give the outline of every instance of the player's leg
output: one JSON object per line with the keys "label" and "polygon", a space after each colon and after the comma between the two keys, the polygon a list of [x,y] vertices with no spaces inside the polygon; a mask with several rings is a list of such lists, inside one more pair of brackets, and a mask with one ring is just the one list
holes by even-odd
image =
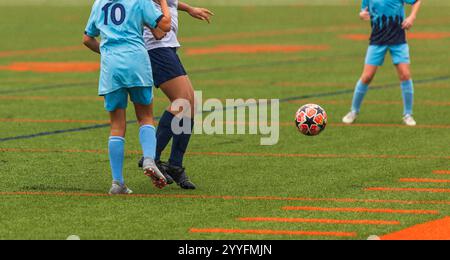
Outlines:
{"label": "player's leg", "polygon": [[404,106],[403,117],[403,121],[406,125],[411,126],[416,126],[416,122],[413,117],[414,90],[413,81],[411,75],[410,64],[409,47],[406,43],[401,45],[396,45],[391,47],[391,55],[394,63],[396,67],[399,78],[401,82],[401,87],[403,99]]}
{"label": "player's leg", "polygon": [[111,125],[110,136],[108,144],[108,149],[111,169],[113,180],[112,188],[110,190],[110,195],[127,194],[131,194],[132,192],[125,184],[123,173],[125,146],[126,123],[127,93],[122,88],[105,96],[105,107],[108,112],[109,110]]}
{"label": "player's leg", "polygon": [[143,165],[144,174],[152,179],[154,185],[159,188],[164,188],[167,184],[167,180],[155,164],[156,142],[156,131],[153,113],[152,94],[152,88],[133,88],[129,90],[131,99],[134,104],[137,119],[140,127],[139,132],[139,138],[144,156]]}
{"label": "player's leg", "polygon": [[[195,189],[196,187],[188,178],[184,169],[183,166],[184,157],[188,147],[192,133],[194,124],[195,104],[194,90],[188,75],[179,76],[160,85],[160,88],[170,100],[171,104],[164,113],[158,129],[158,147],[157,152],[161,152],[167,144],[167,138],[172,135],[173,141],[169,163],[167,164],[162,163],[163,167],[167,172],[177,183],[182,189]],[[189,111],[183,111],[172,105],[181,100],[185,105],[189,105]],[[180,133],[174,133],[172,126],[173,119],[184,131]]]}
{"label": "player's leg", "polygon": [[376,46],[372,45],[374,46],[369,46],[366,57],[365,65],[364,70],[361,77],[356,85],[352,102],[352,107],[350,112],[343,118],[343,122],[347,124],[351,124],[355,122],[360,112],[362,103],[368,91],[369,87],[375,76],[379,66],[383,65],[387,49],[386,46]]}

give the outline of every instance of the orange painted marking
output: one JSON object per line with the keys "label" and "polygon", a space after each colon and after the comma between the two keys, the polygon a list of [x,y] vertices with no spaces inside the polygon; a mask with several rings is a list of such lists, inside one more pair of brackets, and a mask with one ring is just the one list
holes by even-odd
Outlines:
{"label": "orange painted marking", "polygon": [[38,55],[52,53],[62,52],[73,51],[84,50],[85,48],[84,46],[78,45],[76,46],[61,47],[55,48],[43,48],[31,50],[24,50],[4,51],[0,51],[0,58],[9,57],[21,56],[30,55]]}
{"label": "orange painted marking", "polygon": [[19,72],[28,72],[51,73],[56,73],[79,72],[94,72],[98,71],[100,67],[99,63],[95,62],[17,62],[11,64],[7,66],[0,66],[0,70]]}
{"label": "orange painted marking", "polygon": [[417,225],[411,227],[397,232],[385,235],[380,238],[383,240],[450,240],[450,217],[446,217],[446,218]]}
{"label": "orange painted marking", "polygon": [[420,178],[403,178],[399,180],[400,182],[415,183],[450,183],[450,180],[438,179]]}
{"label": "orange painted marking", "polygon": [[391,209],[386,209],[364,208],[329,208],[319,207],[299,206],[287,206],[282,208],[283,210],[292,211],[311,211],[334,212],[339,212],[362,213],[379,213],[402,214],[416,214],[420,215],[431,214],[439,214],[439,211],[431,210],[413,210]]}
{"label": "orange painted marking", "polygon": [[[67,101],[103,101],[104,99],[103,97],[87,96],[74,96],[70,97],[54,96],[0,96],[0,100],[17,100],[38,101],[46,101],[50,100]],[[95,86],[95,83],[92,84]]]}
{"label": "orange painted marking", "polygon": [[364,190],[369,191],[374,191],[393,192],[415,192],[434,193],[450,193],[450,189],[427,188],[400,188],[380,187],[370,187],[372,188],[367,188]]}
{"label": "orange painted marking", "polygon": [[[352,101],[344,100],[312,100],[314,101],[309,101],[307,102],[313,103],[327,105],[325,104],[338,105],[347,105]],[[373,100],[372,100],[365,101],[365,104],[378,105],[403,105],[403,101],[391,101]],[[430,106],[450,106],[450,102],[442,102],[427,100],[423,100],[425,101],[421,101],[415,102],[418,104]],[[305,102],[306,101],[299,100],[297,101],[289,101],[289,103],[294,104],[304,104]]]}
{"label": "orange painted marking", "polygon": [[[448,38],[450,38],[450,33],[442,32],[424,32],[420,33],[408,33],[407,37],[408,39],[425,40],[438,40]],[[370,37],[366,34],[346,34],[340,36],[341,38],[350,40],[359,41],[367,41]]]}
{"label": "orange painted marking", "polygon": [[327,219],[321,219],[299,218],[269,218],[258,217],[254,218],[239,218],[238,221],[249,222],[269,222],[292,223],[308,223],[331,224],[340,224],[361,225],[400,225],[399,221],[374,220],[349,220]]}
{"label": "orange painted marking", "polygon": [[447,175],[450,174],[450,171],[446,170],[435,170],[437,171],[433,171],[433,174],[443,175]]}
{"label": "orange painted marking", "polygon": [[[203,200],[207,199],[230,200],[257,201],[292,201],[315,202],[324,202],[347,203],[371,203],[390,204],[413,205],[450,205],[450,201],[419,201],[397,200],[360,199],[350,198],[316,198],[294,197],[259,196],[242,196],[198,195],[188,195],[184,194],[180,195],[162,194],[134,194],[125,196],[135,198],[152,198],[165,199],[163,198],[172,199],[198,199]],[[22,192],[0,192],[0,196],[46,196],[69,197],[108,197],[108,194],[98,193],[85,193],[63,192],[36,192],[24,191]]]}
{"label": "orange painted marking", "polygon": [[343,158],[366,159],[450,159],[450,156],[426,156],[404,155],[366,155],[362,154],[358,155],[332,154],[285,154],[263,153],[242,153],[234,152],[236,153],[214,152],[191,152],[187,155],[196,156],[194,155],[205,156],[205,155],[212,156],[216,156],[239,157],[264,157],[287,158]]}
{"label": "orange painted marking", "polygon": [[300,236],[317,236],[340,237],[355,237],[358,235],[354,232],[333,232],[311,231],[302,231],[280,230],[266,230],[262,229],[254,230],[232,229],[215,228],[203,229],[192,228],[189,233],[211,233],[234,234],[241,234],[264,235],[277,235]]}
{"label": "orange painted marking", "polygon": [[[366,159],[450,159],[450,156],[424,156],[402,155],[359,155],[331,154],[283,154],[261,153],[244,153],[208,152],[190,152],[186,155],[195,156],[221,156],[230,157],[228,156],[237,157],[264,157],[287,158],[343,158]],[[31,149],[9,148],[0,148],[0,152],[20,152],[43,153],[88,153],[94,153],[92,152],[103,154],[109,152],[106,150],[63,150],[41,149]],[[127,151],[128,154],[139,154],[142,152],[137,150],[133,151]]]}
{"label": "orange painted marking", "polygon": [[[110,121],[102,120],[78,120],[72,119],[50,120],[26,119],[16,119],[0,118],[0,122],[15,122],[38,123],[107,123]],[[0,100],[60,100],[83,101],[103,101],[103,98],[89,97],[66,97],[68,98],[60,97],[24,97],[12,96],[5,98],[0,95]],[[368,123],[364,124],[360,123],[350,124],[352,125],[341,123],[332,123],[328,126],[337,127],[364,127],[385,128],[389,127],[398,128],[407,128],[411,129],[412,128],[402,124],[388,124]],[[419,125],[413,128],[430,129],[450,129],[450,125]],[[217,124],[236,125],[259,125],[259,123],[245,122],[217,122]],[[279,122],[278,125],[284,127],[295,127],[294,122]],[[154,98],[154,100],[159,101],[166,101],[166,98]],[[269,125],[277,125],[277,124],[272,123]],[[268,124],[270,123],[263,122],[262,123]]]}
{"label": "orange painted marking", "polygon": [[[0,96],[0,100],[17,100],[38,101],[104,101],[104,97],[88,96],[74,96],[70,97],[62,96]],[[155,101],[167,101],[167,98],[155,97],[154,98]],[[93,83],[93,87],[94,86],[98,83]]]}
{"label": "orange painted marking", "polygon": [[423,129],[449,129],[450,125],[418,125],[413,128],[402,124],[389,124],[369,123],[357,123],[349,125],[350,124],[338,123],[332,123],[331,126],[338,127],[367,127],[384,128],[388,127],[401,128],[405,128],[412,129],[416,128]]}
{"label": "orange painted marking", "polygon": [[350,83],[343,83],[323,82],[277,82],[273,85],[280,87],[340,87],[350,85]]}
{"label": "orange painted marking", "polygon": [[244,54],[267,53],[287,53],[307,51],[324,51],[330,48],[324,45],[311,46],[303,45],[221,45],[216,47],[194,48],[189,48],[185,51],[187,55],[197,55],[220,54],[226,53],[239,54]]}
{"label": "orange painted marking", "polygon": [[349,24],[345,25],[331,26],[327,27],[307,28],[297,28],[281,30],[276,30],[253,32],[243,32],[227,34],[213,35],[204,36],[196,37],[188,37],[180,38],[181,42],[189,43],[204,42],[218,41],[233,40],[250,39],[263,37],[264,38],[279,36],[288,35],[296,35],[317,33],[334,32],[341,32],[344,30],[361,29],[365,27],[361,25]]}
{"label": "orange painted marking", "polygon": [[0,117],[0,122],[5,122],[24,123],[81,123],[86,124],[84,123],[91,124],[105,124],[110,123],[110,121],[102,120],[81,120],[63,119],[55,120],[27,119],[1,119]]}

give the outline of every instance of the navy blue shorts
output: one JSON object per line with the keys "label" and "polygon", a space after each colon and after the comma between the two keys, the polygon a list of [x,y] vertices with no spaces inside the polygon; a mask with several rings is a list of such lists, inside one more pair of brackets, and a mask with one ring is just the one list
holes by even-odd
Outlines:
{"label": "navy blue shorts", "polygon": [[157,88],[164,83],[178,77],[187,75],[185,70],[177,53],[177,48],[159,48],[148,51],[150,58],[152,67],[154,83]]}

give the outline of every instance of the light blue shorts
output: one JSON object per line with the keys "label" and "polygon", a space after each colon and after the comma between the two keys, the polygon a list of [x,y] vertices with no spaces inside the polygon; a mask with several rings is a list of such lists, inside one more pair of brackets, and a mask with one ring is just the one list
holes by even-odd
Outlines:
{"label": "light blue shorts", "polygon": [[384,63],[385,57],[388,51],[390,52],[392,59],[393,65],[404,64],[410,64],[410,59],[409,44],[401,44],[399,45],[370,45],[368,49],[365,63],[368,65],[378,66],[382,66]]}
{"label": "light blue shorts", "polygon": [[134,88],[122,88],[111,93],[104,95],[105,103],[105,108],[108,112],[112,112],[118,109],[126,109],[128,105],[128,96],[130,96],[131,101],[136,104],[145,105],[150,105],[153,100],[153,87],[136,87]]}

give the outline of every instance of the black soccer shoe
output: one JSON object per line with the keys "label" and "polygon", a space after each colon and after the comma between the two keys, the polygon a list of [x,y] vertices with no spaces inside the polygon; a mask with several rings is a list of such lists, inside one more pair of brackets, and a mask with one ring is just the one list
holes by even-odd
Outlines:
{"label": "black soccer shoe", "polygon": [[[166,163],[159,161],[157,161],[156,164],[158,168],[164,176],[166,178],[167,182],[169,185],[174,183],[174,179],[167,173],[167,168]],[[143,167],[143,163],[144,159],[143,156],[138,163],[138,167],[141,168]]]}
{"label": "black soccer shoe", "polygon": [[166,163],[162,163],[163,165],[162,167],[166,169],[167,174],[171,176],[174,181],[183,189],[190,190],[194,190],[196,189],[196,185],[191,182],[187,176],[185,170],[185,168],[181,167],[173,166]]}

